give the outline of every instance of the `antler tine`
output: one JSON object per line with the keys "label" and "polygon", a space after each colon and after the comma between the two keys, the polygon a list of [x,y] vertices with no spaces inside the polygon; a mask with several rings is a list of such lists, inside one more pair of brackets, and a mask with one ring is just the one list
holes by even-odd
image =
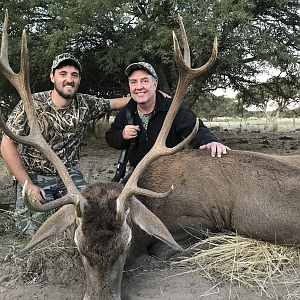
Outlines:
{"label": "antler tine", "polygon": [[214,39],[213,48],[211,56],[207,63],[200,67],[193,70],[190,66],[190,53],[188,44],[186,34],[182,20],[179,14],[178,15],[179,21],[181,29],[183,42],[184,42],[184,60],[182,56],[178,41],[174,32],[173,31],[174,50],[175,58],[179,74],[179,81],[176,92],[174,98],[178,96],[181,100],[184,95],[191,81],[202,74],[209,70],[214,63],[216,59],[217,55],[217,38]]}
{"label": "antler tine", "polygon": [[24,185],[24,187],[22,191],[22,195],[24,202],[29,209],[35,211],[44,212],[45,210],[42,207],[47,204],[47,208],[46,212],[52,210],[67,204],[73,204],[77,205],[79,202],[79,195],[75,194],[69,194],[64,197],[59,198],[60,202],[59,206],[53,201],[49,203],[42,205],[40,205],[30,200],[27,189],[27,180]]}
{"label": "antler tine", "polygon": [[[17,75],[13,72],[9,64],[8,55],[8,40],[7,36],[8,16],[8,12],[6,9],[2,37],[0,64],[0,70],[5,76],[14,86],[17,90],[22,100],[29,124],[30,128],[30,134],[27,136],[20,136],[13,133],[7,126],[0,116],[0,125],[3,131],[8,137],[17,142],[30,145],[39,150],[56,168],[67,189],[69,194],[50,203],[39,205],[32,203],[35,211],[48,211],[52,209],[55,202],[56,208],[66,204],[77,204],[78,202],[76,196],[81,200],[84,199],[76,187],[63,164],[45,140],[42,134],[37,120],[35,114],[33,101],[31,95],[29,80],[29,62],[27,50],[26,32],[24,30],[22,34],[21,57],[21,62],[20,71]],[[27,200],[27,204],[31,204]],[[25,193],[27,192],[25,188]]]}
{"label": "antler tine", "polygon": [[19,74],[15,74],[11,68],[9,63],[8,54],[8,39],[7,35],[8,21],[8,10],[6,9],[5,13],[5,17],[2,35],[1,51],[0,60],[0,68],[1,72],[5,75],[18,91],[20,95],[23,94],[23,89],[24,85],[30,89],[29,84],[29,80],[25,81],[24,78],[29,78],[29,64],[27,56],[27,49],[26,34],[24,29],[22,34],[21,57],[21,66]]}
{"label": "antler tine", "polygon": [[[217,53],[217,39],[214,40],[212,55],[206,64],[201,67],[194,69],[190,68],[190,52],[186,34],[183,23],[179,14],[178,15],[179,21],[181,29],[183,44],[184,42],[184,59],[183,59],[179,45],[178,41],[174,32],[173,33],[174,49],[175,59],[179,73],[179,79],[177,87],[173,101],[171,106],[169,110],[171,114],[167,114],[165,120],[168,124],[172,124],[174,118],[178,110],[187,89],[192,80],[209,70],[214,63],[216,59]],[[169,130],[163,134],[161,134],[163,130],[162,129],[157,139],[157,140],[162,139],[161,144],[163,140],[165,140],[169,132]],[[179,150],[176,148],[173,153],[177,152]],[[183,147],[182,145],[179,147]]]}
{"label": "antler tine", "polygon": [[181,18],[179,14],[178,13],[179,23],[181,30],[182,37],[184,48],[184,60],[185,64],[189,67],[191,66],[190,51],[189,45],[187,39],[185,29]]}
{"label": "antler tine", "polygon": [[184,60],[182,56],[177,39],[174,33],[173,34],[175,58],[179,73],[179,81],[173,101],[164,121],[163,125],[154,145],[144,158],[140,162],[130,177],[117,201],[117,218],[122,218],[122,213],[124,210],[125,203],[127,199],[135,194],[137,194],[160,198],[165,197],[170,194],[173,189],[173,185],[166,193],[157,193],[148,190],[142,189],[137,186],[138,179],[147,166],[155,159],[161,156],[169,155],[174,153],[192,140],[198,129],[199,120],[197,119],[195,127],[192,133],[178,145],[172,148],[167,148],[165,144],[170,129],[173,121],[176,115],[185,93],[190,83],[193,79],[207,71],[215,61],[217,53],[217,41],[215,38],[212,54],[208,62],[200,68],[194,69],[190,69],[190,52],[185,30],[180,16],[178,14],[184,46]]}
{"label": "antler tine", "polygon": [[4,21],[2,37],[2,44],[1,42],[2,47],[1,48],[0,61],[4,63],[3,64],[8,66],[9,70],[9,71],[13,72],[12,71],[9,65],[8,60],[8,41],[7,36],[8,18],[8,10],[6,9],[5,13],[5,17]]}

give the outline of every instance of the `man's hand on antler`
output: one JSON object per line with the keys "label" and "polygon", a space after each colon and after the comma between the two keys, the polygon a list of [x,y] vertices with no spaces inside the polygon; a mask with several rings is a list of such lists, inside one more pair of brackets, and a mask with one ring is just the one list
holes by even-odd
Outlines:
{"label": "man's hand on antler", "polygon": [[28,183],[27,186],[27,191],[28,195],[30,195],[32,201],[38,204],[45,204],[46,195],[45,191],[41,188],[37,186],[32,183]]}
{"label": "man's hand on antler", "polygon": [[222,155],[222,154],[226,155],[228,150],[229,152],[231,149],[229,147],[222,144],[218,142],[212,142],[205,145],[200,146],[199,149],[202,150],[207,149],[211,149],[211,156],[214,157],[217,153],[217,157],[221,157]]}

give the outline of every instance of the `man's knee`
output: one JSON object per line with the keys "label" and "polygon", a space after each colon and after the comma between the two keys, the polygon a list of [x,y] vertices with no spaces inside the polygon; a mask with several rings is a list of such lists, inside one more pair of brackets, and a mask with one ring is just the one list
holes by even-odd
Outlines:
{"label": "man's knee", "polygon": [[16,231],[22,234],[32,236],[45,221],[49,216],[48,213],[44,213],[34,212],[30,211],[25,205],[17,207],[14,213],[15,223]]}

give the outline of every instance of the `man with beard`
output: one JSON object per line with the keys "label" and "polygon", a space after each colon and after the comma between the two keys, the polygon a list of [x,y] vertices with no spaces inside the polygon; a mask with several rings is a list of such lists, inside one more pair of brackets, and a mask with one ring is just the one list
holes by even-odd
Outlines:
{"label": "man with beard", "polygon": [[[86,127],[90,121],[99,119],[110,110],[119,110],[128,102],[129,98],[106,99],[79,93],[77,91],[80,84],[82,68],[78,60],[67,52],[56,57],[53,61],[50,78],[54,85],[54,90],[32,94],[34,102],[36,115],[43,135],[48,143],[65,165],[79,191],[86,185],[82,173],[75,167],[80,157],[80,147]],[[24,204],[22,197],[22,188],[27,180],[28,192],[38,204],[43,204],[63,196],[67,193],[66,189],[54,166],[37,150],[27,145],[23,145],[19,154],[17,147],[19,145],[4,135],[1,144],[1,153],[17,182],[16,219],[16,228],[18,232],[32,236],[49,215],[49,213],[39,213],[30,211]],[[30,130],[22,102],[21,100],[14,109],[7,122],[8,127],[17,134],[25,136],[29,134]]]}

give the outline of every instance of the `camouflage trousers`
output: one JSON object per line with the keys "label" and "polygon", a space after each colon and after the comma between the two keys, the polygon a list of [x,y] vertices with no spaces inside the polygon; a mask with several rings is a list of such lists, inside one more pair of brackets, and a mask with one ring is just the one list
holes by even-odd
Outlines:
{"label": "camouflage trousers", "polygon": [[[15,215],[15,222],[16,230],[20,233],[31,236],[33,235],[46,219],[54,213],[54,211],[46,212],[35,212],[28,209],[25,205],[22,198],[22,187],[18,182],[17,189],[17,195]],[[49,202],[61,197],[67,193],[66,187],[59,176],[47,176],[30,173],[28,174],[34,185],[38,186],[44,190],[46,194],[46,198],[45,202]],[[68,171],[68,172],[76,186],[79,191],[83,189],[87,184],[83,177],[82,173],[75,167],[74,167]]]}

